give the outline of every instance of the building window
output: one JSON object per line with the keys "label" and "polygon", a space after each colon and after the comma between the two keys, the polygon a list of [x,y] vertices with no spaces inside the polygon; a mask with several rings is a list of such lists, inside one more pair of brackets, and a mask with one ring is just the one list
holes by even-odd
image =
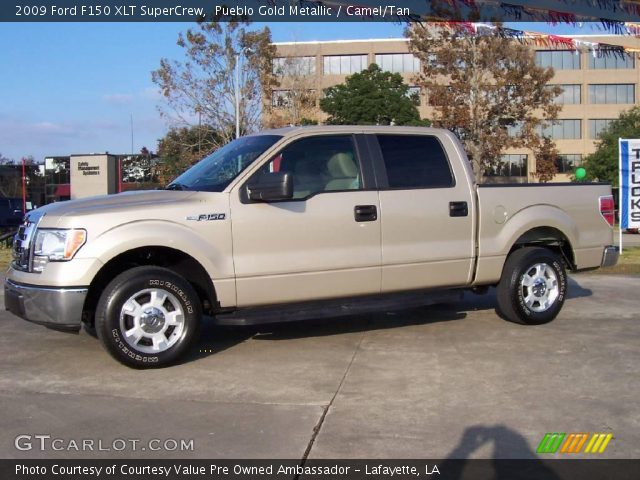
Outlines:
{"label": "building window", "polygon": [[375,62],[383,71],[387,71],[395,73],[402,73],[407,72],[412,73],[416,73],[420,71],[420,60],[412,54],[408,53],[400,53],[396,54],[375,54]]}
{"label": "building window", "polygon": [[606,56],[594,57],[593,55],[589,55],[589,69],[631,69],[635,68],[635,59],[633,55],[629,54],[616,54]]}
{"label": "building window", "polygon": [[592,104],[631,104],[635,103],[635,84],[589,84],[589,102]]}
{"label": "building window", "polygon": [[589,119],[589,135],[591,139],[597,139],[604,130],[608,128],[613,119]]}
{"label": "building window", "polygon": [[276,90],[272,92],[272,106],[275,108],[287,108],[290,104],[290,90]]}
{"label": "building window", "polygon": [[314,75],[316,68],[316,58],[313,56],[305,56],[301,57],[278,57],[273,60],[273,74],[280,76],[301,76]]}
{"label": "building window", "polygon": [[544,126],[539,125],[536,130],[538,135],[557,140],[560,139],[581,139],[582,137],[581,130],[582,124],[580,119],[560,119],[562,120],[557,120],[551,124],[548,124]]}
{"label": "building window", "polygon": [[555,50],[553,51],[536,51],[536,64],[539,66],[544,68],[551,67],[555,70],[572,70],[581,68],[581,64],[580,60],[581,56],[577,50]]}
{"label": "building window", "polygon": [[298,102],[297,105],[304,108],[309,108],[315,106],[316,90],[314,89],[309,89],[305,90],[299,89],[301,90],[274,90],[272,93],[272,107],[277,108],[286,108],[292,106],[292,104],[297,98]]}
{"label": "building window", "polygon": [[419,106],[421,103],[421,88],[418,86],[409,86],[407,93],[406,92],[407,97],[411,99],[414,105]]}
{"label": "building window", "polygon": [[323,67],[325,75],[347,75],[357,73],[367,68],[367,63],[368,61],[366,53],[365,55],[352,55],[330,56],[323,56]]}
{"label": "building window", "polygon": [[556,159],[556,168],[558,173],[572,173],[577,167],[581,165],[582,161],[582,154],[560,154]]}
{"label": "building window", "polygon": [[500,164],[492,166],[489,170],[485,171],[485,176],[497,176],[512,177],[516,176],[521,177],[526,177],[527,175],[528,155],[524,154],[503,154],[501,158]]}
{"label": "building window", "polygon": [[559,104],[581,104],[581,85],[575,84],[562,84],[557,86],[562,88],[563,91],[554,99],[554,103]]}

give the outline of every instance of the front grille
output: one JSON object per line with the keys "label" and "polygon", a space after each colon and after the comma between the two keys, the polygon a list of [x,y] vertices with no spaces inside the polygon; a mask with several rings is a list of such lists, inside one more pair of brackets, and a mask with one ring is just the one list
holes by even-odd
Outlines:
{"label": "front grille", "polygon": [[14,238],[13,247],[13,260],[12,264],[13,268],[23,271],[31,271],[32,253],[33,241],[38,224],[43,214],[36,211],[28,213]]}

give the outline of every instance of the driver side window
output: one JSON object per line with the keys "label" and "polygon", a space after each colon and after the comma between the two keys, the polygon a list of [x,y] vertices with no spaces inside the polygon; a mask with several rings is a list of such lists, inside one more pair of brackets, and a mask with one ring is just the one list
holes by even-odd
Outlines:
{"label": "driver side window", "polygon": [[293,180],[293,199],[303,199],[320,192],[350,190],[358,190],[362,188],[361,173],[351,135],[330,135],[304,138],[289,145],[270,160],[262,169],[261,173],[286,172],[291,173]]}

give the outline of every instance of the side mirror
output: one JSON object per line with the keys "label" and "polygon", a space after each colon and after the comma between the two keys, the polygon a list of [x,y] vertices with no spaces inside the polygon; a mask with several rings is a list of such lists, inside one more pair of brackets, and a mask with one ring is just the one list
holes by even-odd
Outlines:
{"label": "side mirror", "polygon": [[253,201],[261,201],[266,202],[293,199],[293,181],[291,173],[287,172],[274,172],[272,173],[263,173],[257,176],[247,187],[248,198]]}

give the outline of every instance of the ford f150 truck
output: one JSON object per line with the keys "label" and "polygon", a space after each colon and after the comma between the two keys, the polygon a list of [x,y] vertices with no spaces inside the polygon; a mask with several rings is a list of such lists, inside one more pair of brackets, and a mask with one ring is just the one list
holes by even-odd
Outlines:
{"label": "ford f150 truck", "polygon": [[271,130],[241,138],[221,148],[182,174],[164,190],[133,192],[51,204],[28,213],[14,241],[14,259],[5,280],[5,308],[24,319],[58,329],[78,331],[83,322],[95,330],[100,341],[115,359],[136,368],[165,366],[177,360],[193,344],[205,315],[226,326],[332,316],[443,300],[451,292],[497,286],[497,311],[507,320],[534,325],[551,321],[559,313],[567,294],[566,270],[584,270],[617,263],[618,251],[613,242],[614,205],[609,184],[476,185],[468,159],[456,137],[446,130],[410,127],[322,126]]}

